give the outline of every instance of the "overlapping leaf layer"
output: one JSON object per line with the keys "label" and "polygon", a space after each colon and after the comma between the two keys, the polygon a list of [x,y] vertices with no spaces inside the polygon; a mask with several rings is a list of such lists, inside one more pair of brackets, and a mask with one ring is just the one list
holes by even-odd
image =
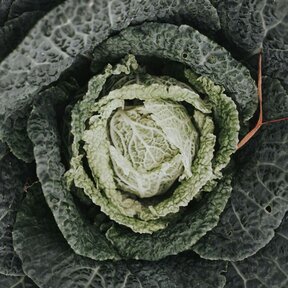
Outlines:
{"label": "overlapping leaf layer", "polygon": [[27,1],[9,0],[0,2],[0,254],[0,286],[4,288],[97,287],[208,287],[260,287],[283,288],[287,286],[287,218],[288,186],[287,121],[266,122],[251,141],[238,151],[236,145],[253,125],[257,116],[256,57],[263,48],[263,102],[264,121],[287,117],[287,49],[288,5],[286,1],[214,0],[147,0],[101,1],[81,0]]}

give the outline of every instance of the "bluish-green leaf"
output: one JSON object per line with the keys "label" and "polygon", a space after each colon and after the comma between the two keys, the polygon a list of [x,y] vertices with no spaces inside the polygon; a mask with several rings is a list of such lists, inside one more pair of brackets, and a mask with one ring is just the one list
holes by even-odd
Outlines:
{"label": "bluish-green leaf", "polygon": [[[113,33],[121,30],[132,24],[138,24],[144,21],[150,21],[154,20],[174,22],[182,18],[191,19],[195,23],[200,22],[200,26],[209,27],[214,31],[220,29],[218,16],[216,10],[208,0],[186,0],[182,1],[168,0],[161,1],[155,0],[147,0],[139,2],[138,0],[93,1],[87,0],[68,0],[52,10],[39,21],[19,46],[3,60],[0,66],[0,139],[9,136],[16,139],[17,135],[13,136],[14,132],[11,128],[18,111],[25,110],[32,102],[35,95],[43,86],[48,85],[58,79],[62,72],[70,66],[78,55],[85,55],[89,57],[91,50]],[[24,134],[26,129],[23,129],[20,134]]]}
{"label": "bluish-green leaf", "polygon": [[30,279],[26,276],[16,277],[18,276],[8,276],[1,274],[0,275],[0,287],[3,288],[38,288],[38,286]]}
{"label": "bluish-green leaf", "polygon": [[193,250],[200,254],[202,258],[213,259],[223,259],[233,261],[241,260],[254,254],[260,249],[267,245],[274,235],[274,231],[280,224],[288,208],[288,151],[287,149],[288,137],[287,131],[288,127],[288,122],[282,122],[269,125],[264,125],[258,133],[257,137],[251,140],[243,150],[239,152],[239,156],[237,164],[240,169],[235,173],[231,197],[223,213],[220,218],[220,222],[212,231],[207,233],[194,247]]}
{"label": "bluish-green leaf", "polygon": [[288,284],[288,215],[286,214],[280,227],[276,231],[274,238],[266,246],[253,256],[240,262],[231,262],[226,275],[227,281],[225,288],[241,288],[245,287],[250,288],[286,288]]}
{"label": "bluish-green leaf", "polygon": [[85,218],[75,204],[72,194],[67,188],[64,181],[65,168],[62,162],[60,138],[58,130],[54,105],[58,105],[68,97],[65,91],[58,88],[52,87],[41,94],[32,111],[28,125],[28,132],[34,146],[34,152],[37,168],[37,175],[41,184],[45,198],[56,220],[58,226],[72,248],[78,253],[96,259],[118,259],[117,253],[112,246],[100,232],[87,221],[85,223]]}
{"label": "bluish-green leaf", "polygon": [[12,239],[12,231],[16,216],[16,214],[24,194],[25,168],[16,158],[9,154],[0,159],[0,273],[7,275],[23,275],[21,262],[14,250]]}
{"label": "bluish-green leaf", "polygon": [[89,287],[126,288],[156,287],[165,288],[184,288],[188,287],[199,288],[222,288],[225,283],[225,278],[222,274],[226,269],[226,262],[220,262],[203,260],[193,253],[187,253],[169,257],[160,261],[151,262],[145,261],[106,261],[98,262],[75,254],[66,242],[57,227],[54,221],[50,210],[46,204],[39,185],[35,185],[30,190],[18,214],[16,226],[13,234],[16,252],[20,255],[25,273],[37,283],[40,287],[45,288],[55,287],[60,288],[74,287],[77,288]]}

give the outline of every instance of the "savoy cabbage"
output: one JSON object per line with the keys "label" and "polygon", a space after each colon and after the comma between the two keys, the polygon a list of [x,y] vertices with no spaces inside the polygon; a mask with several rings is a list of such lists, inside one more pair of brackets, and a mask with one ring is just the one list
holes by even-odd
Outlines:
{"label": "savoy cabbage", "polygon": [[132,287],[168,287],[283,288],[288,286],[288,149],[288,95],[288,4],[285,0],[98,0],[7,0],[0,3],[0,288]]}

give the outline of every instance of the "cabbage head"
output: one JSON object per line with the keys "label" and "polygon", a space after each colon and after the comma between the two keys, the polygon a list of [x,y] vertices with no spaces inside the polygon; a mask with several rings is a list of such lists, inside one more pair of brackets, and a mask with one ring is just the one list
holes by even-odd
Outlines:
{"label": "cabbage head", "polygon": [[[288,284],[288,207],[288,121],[288,72],[287,51],[288,1],[216,0],[117,0],[15,1],[0,1],[0,263],[0,287],[7,288],[105,288],[169,287],[214,288],[285,288]],[[256,134],[243,147],[238,144],[256,124],[263,112],[263,120]]]}

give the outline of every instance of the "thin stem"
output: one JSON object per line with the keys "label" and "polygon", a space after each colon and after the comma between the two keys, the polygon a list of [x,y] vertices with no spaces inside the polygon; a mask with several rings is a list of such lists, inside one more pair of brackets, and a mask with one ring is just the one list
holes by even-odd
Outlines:
{"label": "thin stem", "polygon": [[262,90],[262,50],[260,50],[258,64],[258,89],[259,111],[259,117],[257,122],[254,128],[246,134],[244,138],[238,143],[237,148],[238,149],[239,149],[245,145],[256,133],[262,126],[263,125],[275,123],[288,120],[288,117],[281,118],[273,120],[263,121],[263,109]]}
{"label": "thin stem", "polygon": [[288,119],[288,117],[283,117],[285,118],[281,118],[272,120],[265,121],[262,123],[263,125],[266,124],[277,123],[278,122],[287,121]]}
{"label": "thin stem", "polygon": [[242,140],[238,143],[237,148],[238,149],[239,149],[245,145],[256,133],[261,127],[263,123],[263,115],[262,96],[262,49],[261,49],[259,54],[258,67],[258,90],[259,110],[259,117],[257,122],[254,128],[246,134]]}

